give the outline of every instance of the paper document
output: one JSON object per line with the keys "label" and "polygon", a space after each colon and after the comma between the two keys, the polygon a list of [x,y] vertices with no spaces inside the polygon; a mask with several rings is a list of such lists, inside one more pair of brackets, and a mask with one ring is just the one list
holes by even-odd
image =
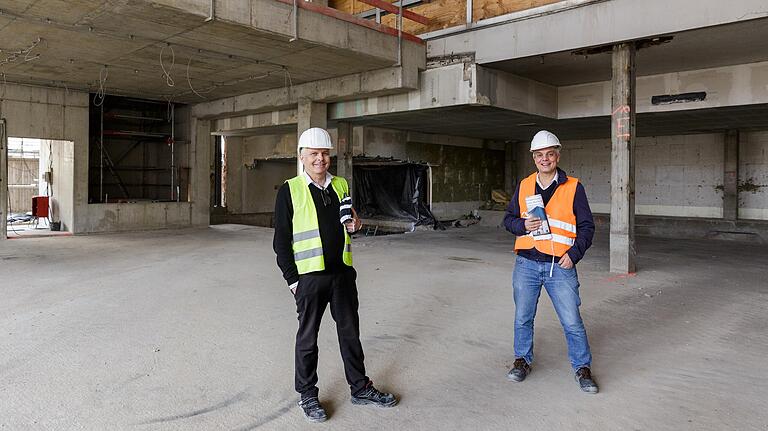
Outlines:
{"label": "paper document", "polygon": [[528,216],[529,218],[536,217],[542,221],[540,228],[535,231],[532,231],[531,234],[535,240],[550,240],[552,237],[542,197],[539,193],[525,198]]}

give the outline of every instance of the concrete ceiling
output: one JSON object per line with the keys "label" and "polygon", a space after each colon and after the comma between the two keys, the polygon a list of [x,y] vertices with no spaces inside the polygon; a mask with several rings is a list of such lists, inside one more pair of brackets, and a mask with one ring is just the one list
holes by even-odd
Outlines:
{"label": "concrete ceiling", "polygon": [[[176,101],[189,102],[203,100],[191,90],[190,85],[209,100],[305,82],[392,66],[392,62],[381,56],[369,55],[301,40],[290,42],[286,36],[259,30],[253,27],[215,20],[207,22],[198,9],[194,12],[146,0],[1,0],[0,5],[0,84],[5,81],[98,91],[100,76],[106,76],[106,93],[158,99],[169,97]],[[160,63],[161,51],[165,68],[171,79],[166,78]],[[288,20],[287,14],[273,19]],[[259,6],[254,6],[254,14],[259,14]]]}
{"label": "concrete ceiling", "polygon": [[[637,76],[642,76],[731,65],[768,61],[768,19],[757,19],[750,21],[700,29],[674,34],[671,42],[639,50],[637,56]],[[611,79],[611,56],[610,52],[583,56],[568,51],[557,53],[485,64],[484,66],[503,70],[544,83],[560,86],[592,82],[606,81]]]}
{"label": "concrete ceiling", "polygon": [[[427,133],[451,135],[498,140],[528,141],[535,132],[542,129],[551,130],[563,139],[610,138],[610,120],[608,116],[561,120],[520,113],[493,107],[460,106],[449,108],[442,108],[393,114],[388,114],[353,120],[353,124],[422,132]],[[768,130],[768,104],[711,109],[693,110],[639,114],[637,118],[637,136],[652,136],[718,132],[729,129],[752,130]]]}

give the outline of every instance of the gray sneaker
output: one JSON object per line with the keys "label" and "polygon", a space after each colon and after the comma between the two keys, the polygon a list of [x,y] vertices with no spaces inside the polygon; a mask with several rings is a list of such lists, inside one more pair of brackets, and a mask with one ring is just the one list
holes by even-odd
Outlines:
{"label": "gray sneaker", "polygon": [[370,383],[367,387],[357,394],[352,396],[351,399],[352,404],[361,405],[375,405],[379,407],[394,407],[399,402],[393,394],[380,392]]}
{"label": "gray sneaker", "polygon": [[508,372],[507,377],[509,381],[518,382],[522,382],[527,376],[531,371],[531,367],[524,358],[516,358],[513,365],[513,368]]}
{"label": "gray sneaker", "polygon": [[317,397],[310,397],[305,399],[301,399],[298,403],[298,405],[302,410],[305,418],[311,422],[323,422],[327,420],[327,415],[325,410],[324,410]]}
{"label": "gray sneaker", "polygon": [[597,384],[594,380],[591,374],[591,371],[589,367],[582,367],[576,371],[575,375],[575,379],[579,386],[582,391],[589,394],[594,394],[598,393],[599,389]]}

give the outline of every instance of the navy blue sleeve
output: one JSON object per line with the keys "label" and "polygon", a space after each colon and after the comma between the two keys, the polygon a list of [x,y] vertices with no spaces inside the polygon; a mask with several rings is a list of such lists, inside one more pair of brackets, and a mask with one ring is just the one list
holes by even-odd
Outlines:
{"label": "navy blue sleeve", "polygon": [[576,219],[577,236],[574,244],[567,252],[573,263],[575,264],[579,262],[590,247],[594,236],[595,227],[591,210],[589,206],[585,190],[582,184],[578,182],[574,200],[573,209]]}
{"label": "navy blue sleeve", "polygon": [[503,223],[506,230],[518,236],[523,236],[527,234],[524,223],[526,223],[524,219],[520,218],[519,197],[519,184],[518,184],[510,203],[506,210]]}
{"label": "navy blue sleeve", "polygon": [[299,275],[297,267],[295,263],[292,246],[293,234],[293,228],[292,223],[293,211],[289,185],[286,183],[280,187],[277,194],[274,217],[274,229],[273,248],[276,254],[277,263],[283,274],[284,279],[290,285],[298,281]]}

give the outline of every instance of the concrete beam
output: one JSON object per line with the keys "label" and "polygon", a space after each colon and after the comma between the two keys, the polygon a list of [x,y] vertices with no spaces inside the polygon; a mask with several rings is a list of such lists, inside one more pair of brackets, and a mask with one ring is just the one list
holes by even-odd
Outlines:
{"label": "concrete beam", "polygon": [[472,63],[460,63],[420,72],[420,88],[405,94],[390,96],[382,96],[335,103],[330,106],[330,120],[338,120],[390,113],[465,105],[474,105],[491,106],[553,118],[557,116],[557,88],[506,72],[482,67]]}
{"label": "concrete beam", "polygon": [[[473,52],[479,64],[565,51],[592,46],[610,45],[619,42],[684,31],[693,29],[768,17],[768,4],[763,0],[742,0],[735,2],[688,0],[678,0],[671,2],[664,0],[612,0],[579,2],[574,6],[536,15],[527,14],[519,18],[512,16],[495,18],[484,23],[473,23],[472,30],[438,37],[428,41],[427,52],[428,57],[439,57],[459,53]],[[540,31],[543,29],[557,29],[557,31]]]}
{"label": "concrete beam", "polygon": [[329,120],[341,120],[390,113],[472,104],[489,104],[489,99],[479,100],[477,93],[477,67],[473,64],[456,64],[436,69],[421,72],[417,80],[421,84],[414,87],[411,92],[400,94],[368,97],[359,99],[334,103],[329,107]]}
{"label": "concrete beam", "polygon": [[414,66],[402,66],[376,70],[338,77],[292,86],[241,95],[197,104],[192,107],[192,115],[201,119],[214,119],[237,116],[242,116],[259,113],[294,108],[300,99],[309,99],[319,102],[329,102],[378,95],[401,93],[418,88],[418,69]]}
{"label": "concrete beam", "polygon": [[[301,41],[332,48],[340,49],[359,55],[363,55],[394,64],[397,59],[397,38],[393,36],[390,28],[372,23],[327,7],[327,0],[310,2],[300,1],[297,17],[298,27],[294,28],[293,7],[292,1],[258,0],[241,0],[215,1],[215,7],[211,16],[211,0],[153,0],[153,3],[199,16],[201,25],[209,19],[215,22],[219,21],[249,27],[254,30],[269,33],[274,37],[284,40],[292,39],[296,31]],[[410,40],[403,41],[406,49],[417,46],[424,56],[425,48],[422,42],[410,35]]]}
{"label": "concrete beam", "polygon": [[738,192],[739,164],[739,130],[730,130],[725,134],[724,145],[724,157],[723,218],[727,220],[735,221],[738,217],[738,205],[739,207]]}
{"label": "concrete beam", "polygon": [[557,87],[545,84],[499,70],[477,66],[477,96],[480,102],[495,107],[552,118],[556,118],[558,113],[558,92]]}
{"label": "concrete beam", "polygon": [[635,260],[636,254],[634,240],[635,192],[634,177],[635,113],[635,46],[631,43],[614,45],[613,54],[612,104],[613,108],[611,133],[612,137],[611,188],[610,249],[610,272],[631,273],[636,271]]}
{"label": "concrete beam", "polygon": [[[768,103],[768,88],[764,84],[768,79],[768,62],[745,64],[646,76],[637,78],[637,113],[665,112]],[[562,119],[612,115],[611,95],[612,81],[593,83],[559,87],[557,91],[557,118]],[[651,96],[684,93],[692,91],[703,91],[707,93],[706,99],[702,101],[659,105],[652,105]]]}
{"label": "concrete beam", "polygon": [[291,109],[283,110],[218,119],[213,121],[213,132],[215,135],[228,136],[237,136],[278,133],[283,133],[290,129],[292,131],[298,122],[298,111],[295,107]]}

